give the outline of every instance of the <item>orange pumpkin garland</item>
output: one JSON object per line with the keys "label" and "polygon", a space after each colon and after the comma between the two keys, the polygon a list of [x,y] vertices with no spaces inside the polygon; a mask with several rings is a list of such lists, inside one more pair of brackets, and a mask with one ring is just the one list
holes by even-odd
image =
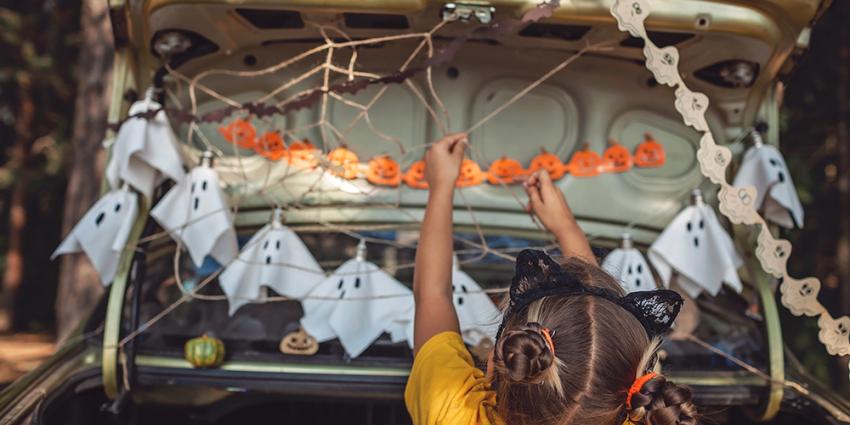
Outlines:
{"label": "orange pumpkin garland", "polygon": [[280,134],[276,132],[269,132],[263,134],[258,141],[254,148],[257,153],[266,158],[273,161],[277,161],[287,155],[287,149]]}
{"label": "orange pumpkin garland", "polygon": [[236,119],[226,126],[219,127],[218,130],[225,140],[242,148],[249,149],[253,149],[257,143],[256,136],[256,130],[250,122],[242,119]]}
{"label": "orange pumpkin garland", "polygon": [[559,179],[567,172],[567,168],[558,156],[548,152],[543,148],[541,148],[541,152],[532,159],[528,172],[531,173],[535,172],[541,169],[545,169],[548,173],[551,179],[555,180]]}
{"label": "orange pumpkin garland", "polygon": [[412,188],[417,189],[428,189],[428,184],[425,178],[425,164],[424,160],[420,160],[413,163],[403,177],[403,181]]}
{"label": "orange pumpkin garland", "polygon": [[291,144],[287,153],[287,159],[291,165],[307,168],[315,168],[318,164],[318,160],[316,156],[316,151],[317,149],[309,140],[305,139],[302,141],[297,141]]}
{"label": "orange pumpkin garland", "polygon": [[461,165],[460,173],[456,182],[456,187],[460,188],[479,185],[486,179],[486,173],[482,171],[479,165],[474,161],[470,159],[464,159]]}
{"label": "orange pumpkin garland", "polygon": [[330,172],[345,179],[355,179],[358,174],[359,157],[354,152],[344,147],[337,147],[328,154],[327,158],[331,166]]}
{"label": "orange pumpkin garland", "polygon": [[518,178],[526,174],[520,162],[506,156],[502,156],[501,158],[493,162],[490,167],[487,174],[487,178],[490,183],[494,185],[503,184],[511,184],[516,182]]}
{"label": "orange pumpkin garland", "polygon": [[395,187],[400,185],[402,179],[402,175],[400,167],[398,163],[388,155],[384,155],[373,158],[369,161],[366,173],[366,178],[371,184],[382,186],[390,186]]}
{"label": "orange pumpkin garland", "polygon": [[654,139],[650,133],[645,133],[644,138],[646,139],[636,147],[634,158],[634,163],[640,167],[660,167],[666,162],[666,156],[664,147]]}
{"label": "orange pumpkin garland", "polygon": [[568,166],[570,173],[575,176],[580,177],[589,177],[598,175],[600,172],[600,167],[602,164],[602,158],[594,151],[590,150],[588,145],[585,144],[584,149],[579,151],[575,152]]}
{"label": "orange pumpkin garland", "polygon": [[603,154],[603,162],[600,171],[607,172],[619,173],[627,171],[632,168],[634,162],[631,154],[629,150],[615,140],[611,139],[609,142],[609,146]]}

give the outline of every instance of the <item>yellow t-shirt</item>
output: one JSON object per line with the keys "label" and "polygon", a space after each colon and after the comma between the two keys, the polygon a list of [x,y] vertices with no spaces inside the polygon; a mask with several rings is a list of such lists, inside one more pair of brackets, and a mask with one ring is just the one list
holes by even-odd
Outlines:
{"label": "yellow t-shirt", "polygon": [[496,397],[482,371],[475,367],[471,356],[458,333],[449,331],[438,334],[430,338],[421,348],[415,358],[405,391],[405,402],[414,425],[435,425],[439,424],[452,425],[502,425],[495,411]]}

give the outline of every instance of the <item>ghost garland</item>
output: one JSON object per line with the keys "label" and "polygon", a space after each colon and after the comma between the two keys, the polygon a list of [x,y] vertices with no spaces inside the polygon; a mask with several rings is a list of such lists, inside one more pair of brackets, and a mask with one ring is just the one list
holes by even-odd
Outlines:
{"label": "ghost garland", "polygon": [[126,184],[120,189],[114,190],[106,193],[91,207],[56,249],[50,259],[54,259],[60,255],[78,252],[84,252],[97,271],[104,286],[111,283],[116,273],[119,261],[138,213],[137,195]]}
{"label": "ghost garland", "polygon": [[283,211],[276,208],[271,222],[262,228],[248,241],[235,261],[228,265],[218,278],[220,286],[228,299],[230,316],[234,314],[241,306],[252,301],[262,301],[262,287],[273,288],[278,294],[295,299],[304,298],[324,277],[323,270],[296,233],[282,224]]}
{"label": "ghost garland", "polygon": [[212,153],[204,152],[200,165],[194,168],[186,178],[176,184],[149,213],[171,235],[174,240],[186,247],[192,260],[197,267],[201,267],[208,254],[220,264],[227,264],[237,256],[238,248],[231,211],[220,184],[218,175],[212,167]]}
{"label": "ghost garland", "polygon": [[639,250],[633,246],[631,235],[627,234],[623,235],[621,247],[610,252],[605,258],[601,267],[619,281],[626,293],[656,289],[655,280],[650,269],[648,264]]}
{"label": "ghost garland", "polygon": [[731,185],[726,181],[726,170],[732,159],[732,154],[728,147],[717,145],[705,119],[705,113],[709,107],[707,95],[693,92],[687,87],[678,71],[678,50],[673,46],[658,48],[647,35],[644,23],[650,12],[649,0],[615,0],[609,9],[617,22],[619,29],[644,40],[645,64],[658,82],[675,88],[675,107],[682,117],[685,124],[694,128],[702,134],[697,157],[702,174],[721,187],[718,194],[720,212],[735,224],[760,226],[755,254],[766,272],[781,280],[781,301],[792,314],[819,317],[819,338],[829,353],[836,355],[850,354],[850,318],[844,316],[835,320],[817,300],[820,284],[817,278],[812,277],[797,279],[788,275],[786,264],[791,252],[791,244],[787,240],[775,238],[770,232],[767,222],[758,213],[757,195],[759,191],[756,187]]}
{"label": "ghost garland", "polygon": [[678,214],[652,245],[649,250],[649,257],[665,286],[669,287],[673,279],[673,270],[677,273],[677,283],[690,297],[695,298],[704,290],[713,296],[717,295],[724,283],[739,293],[743,288],[736,270],[744,263],[736,251],[733,241],[720,224],[712,208],[704,203],[701,192],[696,189],[692,194],[692,203]]}
{"label": "ghost garland", "polygon": [[394,323],[405,320],[413,305],[412,291],[374,264],[366,260],[366,243],[361,241],[357,249],[356,257],[344,263],[328,277],[318,284],[302,303],[304,315],[301,321],[302,328],[320,343],[333,339],[338,338],[346,353],[352,358],[356,358],[384,333],[391,333],[394,329]]}

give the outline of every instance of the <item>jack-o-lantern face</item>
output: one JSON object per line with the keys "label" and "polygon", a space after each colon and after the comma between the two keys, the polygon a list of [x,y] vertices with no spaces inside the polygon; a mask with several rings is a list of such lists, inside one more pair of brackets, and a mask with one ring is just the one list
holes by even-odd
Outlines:
{"label": "jack-o-lantern face", "polygon": [[220,127],[218,130],[225,140],[242,148],[249,149],[253,149],[257,142],[256,135],[256,131],[253,125],[248,121],[241,119],[236,119],[226,126]]}
{"label": "jack-o-lantern face", "polygon": [[526,172],[518,161],[504,156],[502,158],[493,162],[489,168],[487,177],[489,182],[494,185],[515,183],[519,177],[523,176]]}
{"label": "jack-o-lantern face", "polygon": [[609,141],[609,146],[603,154],[603,163],[600,171],[618,173],[628,171],[633,165],[633,159],[631,153],[622,145],[613,140]]}
{"label": "jack-o-lantern face", "polygon": [[647,133],[645,135],[645,140],[636,147],[634,158],[634,163],[640,167],[660,167],[666,162],[666,156],[663,146],[654,139],[651,134]]}
{"label": "jack-o-lantern face", "polygon": [[479,185],[486,179],[486,173],[484,173],[476,162],[470,159],[464,159],[461,165],[460,173],[456,182],[456,187],[460,188]]}
{"label": "jack-o-lantern face", "polygon": [[289,148],[287,157],[290,163],[295,166],[307,168],[315,168],[318,164],[318,160],[316,156],[316,152],[317,148],[306,139],[305,140],[292,143]]}
{"label": "jack-o-lantern face", "polygon": [[529,173],[535,172],[541,169],[545,169],[553,181],[561,178],[566,173],[567,169],[559,157],[548,152],[544,149],[541,149],[541,153],[533,158],[530,164]]}
{"label": "jack-o-lantern face", "polygon": [[375,158],[369,161],[366,176],[367,180],[374,185],[391,186],[398,186],[401,182],[402,177],[399,164],[386,154]]}
{"label": "jack-o-lantern face", "polygon": [[314,354],[318,351],[319,345],[315,338],[302,329],[288,334],[281,340],[279,347],[280,351],[285,354],[309,356]]}
{"label": "jack-o-lantern face", "polygon": [[333,174],[346,179],[355,179],[358,174],[359,157],[352,151],[344,147],[340,147],[333,150],[329,153],[327,158],[331,166],[330,170]]}
{"label": "jack-o-lantern face", "polygon": [[409,187],[417,189],[428,189],[428,184],[425,175],[425,163],[422,159],[412,164],[403,177],[403,180]]}
{"label": "jack-o-lantern face", "polygon": [[590,150],[588,146],[585,146],[584,150],[579,151],[574,154],[568,166],[570,173],[575,176],[580,177],[589,177],[598,175],[600,172],[600,167],[602,164],[602,158],[594,151]]}
{"label": "jack-o-lantern face", "polygon": [[269,132],[262,135],[254,148],[257,153],[266,158],[273,161],[277,161],[286,156],[287,150],[283,140],[279,133],[275,132]]}

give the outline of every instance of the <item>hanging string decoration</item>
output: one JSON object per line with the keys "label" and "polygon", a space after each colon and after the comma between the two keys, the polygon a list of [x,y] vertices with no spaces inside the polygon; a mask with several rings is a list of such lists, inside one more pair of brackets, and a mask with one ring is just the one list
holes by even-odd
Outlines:
{"label": "hanging string decoration", "polygon": [[304,313],[301,323],[303,329],[321,343],[337,337],[350,358],[356,358],[384,333],[391,333],[395,322],[406,320],[406,315],[413,307],[413,296],[410,290],[376,265],[366,260],[366,243],[361,241],[356,257],[344,263],[328,277],[318,284],[308,297],[302,301]]}
{"label": "hanging string decoration", "polygon": [[135,102],[130,108],[131,116],[138,114],[153,114],[149,119],[142,116],[131,118],[124,122],[117,134],[111,150],[111,155],[105,171],[105,177],[112,188],[119,188],[123,181],[147,197],[151,198],[154,188],[166,177],[178,182],[182,181],[185,175],[183,164],[178,148],[178,142],[165,113],[157,102],[152,100],[152,91],[148,90],[145,99]]}
{"label": "hanging string decoration", "polygon": [[304,298],[325,276],[323,270],[298,236],[282,223],[283,210],[276,209],[272,221],[261,229],[247,242],[236,260],[229,264],[219,276],[219,284],[228,298],[229,314],[233,315],[240,307],[250,302],[262,301],[263,295],[262,286],[274,289],[278,294],[297,299]]}
{"label": "hanging string decoration", "polygon": [[103,195],[86,213],[56,249],[50,259],[54,259],[60,255],[78,252],[84,252],[97,271],[104,285],[110,284],[115,276],[120,258],[138,213],[137,195],[125,185],[120,189],[111,191]]}
{"label": "hanging string decoration", "polygon": [[618,280],[621,284],[626,293],[656,289],[655,280],[649,267],[644,257],[638,249],[634,247],[630,234],[624,234],[621,246],[609,253],[605,258],[601,267]]}
{"label": "hanging string decoration", "polygon": [[172,188],[149,213],[176,241],[187,248],[193,263],[200,268],[208,254],[220,264],[228,264],[238,254],[238,246],[233,225],[233,218],[225,195],[222,190],[217,173],[212,167],[211,155],[207,152],[199,166],[195,167],[187,177]]}
{"label": "hanging string decoration", "polygon": [[717,295],[724,282],[739,293],[743,288],[736,270],[742,265],[743,261],[736,251],[733,241],[720,224],[712,208],[704,203],[700,192],[696,189],[692,195],[692,204],[679,213],[651,246],[649,250],[649,258],[665,285],[669,287],[672,281],[674,270],[677,275],[677,284],[692,298],[696,298],[701,292],[706,291],[713,296]]}
{"label": "hanging string decoration", "polygon": [[649,0],[616,0],[612,5],[610,11],[617,21],[619,29],[644,40],[645,64],[658,82],[675,88],[675,107],[687,125],[702,133],[697,157],[702,174],[721,187],[718,194],[720,212],[733,223],[759,227],[758,245],[755,254],[766,272],[781,280],[782,303],[795,315],[817,316],[820,329],[819,338],[831,354],[842,355],[850,353],[850,318],[845,316],[835,320],[817,299],[820,284],[816,277],[797,279],[788,275],[786,265],[792,246],[787,240],[774,238],[766,221],[757,213],[757,189],[753,186],[733,186],[726,181],[726,170],[731,162],[732,154],[728,147],[717,145],[704,117],[708,107],[708,98],[704,94],[691,91],[685,84],[678,71],[678,50],[673,46],[661,48],[655,45],[647,34],[644,22],[650,12]]}
{"label": "hanging string decoration", "polygon": [[774,146],[766,145],[760,140],[761,136],[758,132],[752,132],[757,141],[744,155],[742,162],[733,183],[734,187],[754,186],[756,191],[755,205],[762,209],[765,219],[787,228],[803,228],[804,211],[791,176],[782,154]]}

